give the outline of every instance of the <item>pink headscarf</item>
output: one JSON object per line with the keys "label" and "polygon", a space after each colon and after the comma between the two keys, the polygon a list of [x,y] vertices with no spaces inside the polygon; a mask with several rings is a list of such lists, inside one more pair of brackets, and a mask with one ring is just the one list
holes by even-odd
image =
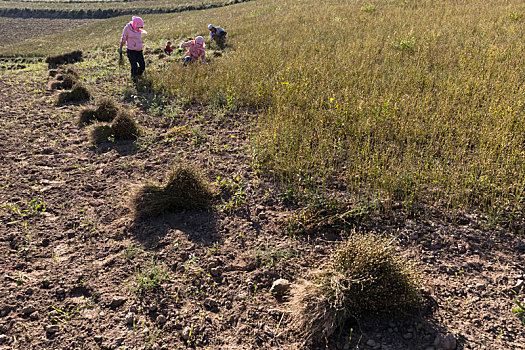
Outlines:
{"label": "pink headscarf", "polygon": [[195,43],[197,46],[201,46],[203,48],[205,47],[204,40],[205,39],[201,36],[197,36],[195,39]]}
{"label": "pink headscarf", "polygon": [[144,25],[144,24],[143,20],[139,17],[132,16],[132,21],[129,23],[133,29],[133,30],[138,31],[142,33],[147,34],[147,32],[146,31],[142,29],[138,29],[138,27],[143,27]]}

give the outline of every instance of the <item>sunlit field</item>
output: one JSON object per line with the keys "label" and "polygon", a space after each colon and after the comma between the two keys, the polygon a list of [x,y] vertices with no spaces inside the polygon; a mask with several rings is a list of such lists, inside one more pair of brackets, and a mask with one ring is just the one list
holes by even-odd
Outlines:
{"label": "sunlit field", "polygon": [[[523,49],[523,5],[498,2],[482,5],[466,1],[372,2],[325,2],[321,4],[312,1],[309,7],[304,2],[284,4],[280,2],[257,7],[249,15],[229,20],[237,35],[232,40],[233,52],[223,59],[183,74],[180,66],[174,65],[170,74],[159,74],[156,78],[169,94],[212,102],[229,100],[233,106],[256,108],[262,111],[253,140],[254,163],[265,171],[284,180],[311,186],[343,186],[350,194],[384,198],[386,203],[400,200],[409,205],[420,203],[449,208],[480,208],[486,212],[503,214],[511,220],[523,213],[524,197],[525,149]],[[269,33],[260,30],[260,23],[275,30]]]}
{"label": "sunlit field", "polygon": [[[255,111],[259,117],[253,128],[253,163],[264,173],[289,183],[316,189],[336,188],[363,201],[378,197],[388,206],[401,200],[407,207],[433,206],[456,209],[478,209],[513,222],[523,214],[525,181],[525,148],[523,51],[524,5],[517,1],[497,1],[482,4],[469,1],[306,1],[269,1],[243,4],[202,12],[144,16],[149,34],[145,46],[160,47],[166,38],[182,41],[188,36],[207,35],[206,24],[212,22],[227,25],[229,39],[225,54],[219,58],[211,58],[211,64],[185,69],[179,63],[167,68],[148,70],[157,87],[172,98],[184,98],[233,110],[245,108]],[[78,36],[90,37],[90,45],[112,50],[128,17],[121,17],[45,39],[3,48],[4,53],[22,52],[41,54],[50,53],[45,40],[56,40],[56,50],[75,50]]]}

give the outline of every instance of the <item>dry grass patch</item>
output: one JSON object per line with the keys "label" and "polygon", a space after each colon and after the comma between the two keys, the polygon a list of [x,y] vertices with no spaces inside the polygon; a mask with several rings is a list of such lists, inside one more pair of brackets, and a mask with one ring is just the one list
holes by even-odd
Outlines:
{"label": "dry grass patch", "polygon": [[97,114],[95,109],[87,107],[79,111],[78,116],[78,124],[81,126],[89,124],[97,120]]}
{"label": "dry grass patch", "polygon": [[[111,125],[105,123],[97,125],[91,130],[90,137],[91,142],[96,145],[112,140],[116,141],[135,140],[140,134],[140,129],[129,112],[120,111]],[[97,120],[99,115],[94,110],[86,109],[82,111],[81,110],[79,119],[91,120],[93,115]]]}
{"label": "dry grass patch", "polygon": [[113,130],[111,126],[109,125],[104,124],[102,125],[97,125],[93,127],[90,133],[90,142],[95,145],[98,145],[104,142],[107,142],[113,135]]}
{"label": "dry grass patch", "polygon": [[316,342],[330,335],[349,318],[357,318],[364,312],[373,312],[380,313],[397,311],[414,307],[420,302],[419,285],[419,279],[416,270],[410,262],[398,256],[394,245],[387,239],[378,237],[372,234],[352,236],[334,255],[327,266],[313,275],[311,279],[303,281],[294,289],[291,303],[293,322],[293,329],[309,340]]}
{"label": "dry grass patch", "polygon": [[185,210],[200,209],[205,209],[209,207],[214,194],[209,184],[207,183],[199,169],[192,165],[180,163],[173,168],[169,174],[165,184],[148,183],[139,188],[134,194],[132,198],[132,208],[135,219],[156,216],[166,212],[177,212]]}
{"label": "dry grass patch", "polygon": [[71,91],[66,91],[62,92],[58,95],[57,104],[61,104],[87,101],[91,98],[91,94],[89,90],[81,83],[76,83],[73,87]]}
{"label": "dry grass patch", "polygon": [[115,101],[108,97],[105,97],[98,101],[96,110],[97,120],[104,122],[110,122],[114,120],[117,115],[119,111],[119,107]]}
{"label": "dry grass patch", "polygon": [[112,127],[115,139],[120,140],[134,140],[140,135],[140,131],[136,122],[128,112],[123,111],[119,111],[117,116],[113,122]]}

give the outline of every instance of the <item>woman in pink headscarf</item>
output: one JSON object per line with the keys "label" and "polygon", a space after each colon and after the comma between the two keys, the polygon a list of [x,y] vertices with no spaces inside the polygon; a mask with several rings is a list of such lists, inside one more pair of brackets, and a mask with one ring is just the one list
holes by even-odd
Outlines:
{"label": "woman in pink headscarf", "polygon": [[143,53],[142,35],[147,33],[143,28],[144,24],[143,20],[139,17],[132,16],[132,21],[127,24],[124,28],[118,52],[121,56],[123,54],[122,49],[125,42],[127,49],[127,54],[131,67],[131,74],[134,81],[137,77],[141,76],[145,69],[145,63]]}
{"label": "woman in pink headscarf", "polygon": [[197,62],[201,57],[202,63],[206,63],[205,47],[204,40],[203,36],[197,36],[195,39],[181,44],[180,48],[188,47],[188,51],[184,55],[182,59],[185,66],[189,62]]}

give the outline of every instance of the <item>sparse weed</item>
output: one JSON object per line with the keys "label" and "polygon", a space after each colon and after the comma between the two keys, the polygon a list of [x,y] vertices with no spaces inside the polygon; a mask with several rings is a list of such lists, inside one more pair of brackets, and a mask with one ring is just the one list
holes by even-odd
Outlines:
{"label": "sparse weed", "polygon": [[160,266],[152,259],[149,265],[141,271],[138,267],[135,271],[135,279],[130,286],[130,290],[140,295],[142,295],[147,292],[155,289],[159,287],[161,283],[169,278],[169,274],[165,266],[162,265]]}
{"label": "sparse weed", "polygon": [[376,9],[374,5],[366,5],[368,6],[361,7],[361,11],[368,13],[373,13],[377,10]]}
{"label": "sparse weed", "polygon": [[5,275],[6,279],[10,280],[14,282],[19,286],[25,283],[30,281],[31,279],[30,277],[24,274],[20,273],[9,273]]}
{"label": "sparse weed", "polygon": [[509,12],[509,17],[512,21],[516,21],[517,22],[522,20],[523,18],[523,14],[521,13],[511,12],[510,14]]}
{"label": "sparse weed", "polygon": [[339,233],[348,232],[354,227],[364,221],[373,209],[373,208],[363,203],[353,203],[337,199],[332,197],[318,196],[308,205],[295,211],[292,216],[286,223],[286,229],[290,235],[302,235],[313,236],[330,232]]}
{"label": "sparse weed", "polygon": [[29,204],[32,209],[32,210],[34,213],[41,212],[45,212],[46,210],[46,206],[42,199],[41,198],[37,198],[30,201]]}
{"label": "sparse weed", "polygon": [[280,260],[293,258],[298,256],[298,251],[294,249],[290,248],[278,249],[268,247],[264,249],[257,249],[254,254],[256,263],[265,267],[270,268],[274,266]]}
{"label": "sparse weed", "polygon": [[71,304],[64,308],[65,309],[60,309],[54,306],[52,306],[53,309],[58,315],[52,318],[53,321],[57,323],[60,322],[64,324],[66,324],[76,315],[83,309],[84,309],[90,306],[86,305],[75,305]]}
{"label": "sparse weed", "polygon": [[228,199],[223,199],[223,203],[218,206],[219,211],[220,210],[230,211],[244,204],[245,203],[247,194],[244,191],[246,184],[242,183],[240,176],[236,176],[235,178],[231,179],[221,179],[220,176],[217,176],[216,182],[220,187],[222,194]]}
{"label": "sparse weed", "polygon": [[148,349],[153,347],[153,346],[156,342],[159,336],[163,330],[163,328],[159,329],[160,328],[155,328],[152,330],[151,328],[148,333],[147,338],[146,346]]}
{"label": "sparse weed", "polygon": [[138,247],[132,243],[130,243],[126,248],[126,249],[123,254],[123,258],[127,260],[133,260],[135,257],[144,253],[144,251],[142,248]]}
{"label": "sparse weed", "polygon": [[401,38],[395,41],[393,45],[396,49],[404,52],[413,53],[415,50],[416,44],[416,40],[415,36],[411,34],[403,38]]}

